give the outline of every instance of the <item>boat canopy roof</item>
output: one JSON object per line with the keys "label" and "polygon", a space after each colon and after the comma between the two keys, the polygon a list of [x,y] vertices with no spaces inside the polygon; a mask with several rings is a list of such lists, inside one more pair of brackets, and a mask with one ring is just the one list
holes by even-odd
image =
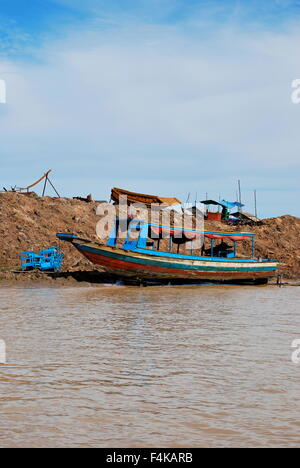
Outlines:
{"label": "boat canopy roof", "polygon": [[[162,235],[165,237],[180,237],[183,231],[186,239],[190,241],[199,238],[203,236],[206,238],[218,240],[227,240],[235,242],[252,239],[256,236],[252,233],[247,233],[225,232],[203,231],[193,229],[189,229],[171,226],[164,226],[157,224],[147,223],[143,220],[138,219],[130,220],[132,228],[139,225],[144,224],[142,225],[148,224],[152,234],[156,237]],[[119,222],[127,220],[118,219]]]}
{"label": "boat canopy roof", "polygon": [[255,234],[241,233],[233,233],[235,232],[229,233],[219,232],[201,231],[191,230],[169,227],[151,225],[151,232],[156,236],[162,234],[165,236],[176,237],[180,237],[180,235],[183,231],[187,240],[191,241],[199,238],[204,235],[205,238],[213,239],[218,240],[227,240],[237,242],[249,239],[255,237]]}

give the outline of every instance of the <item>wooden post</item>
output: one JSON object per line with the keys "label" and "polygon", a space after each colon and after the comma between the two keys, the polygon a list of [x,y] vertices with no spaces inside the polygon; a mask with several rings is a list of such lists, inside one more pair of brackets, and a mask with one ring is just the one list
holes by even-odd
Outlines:
{"label": "wooden post", "polygon": [[42,196],[44,197],[46,189],[48,178],[48,174],[45,179],[45,180]]}
{"label": "wooden post", "polygon": [[50,184],[58,197],[59,199],[60,197],[60,196],[53,184],[51,182],[48,176],[47,175],[47,180]]}
{"label": "wooden post", "polygon": [[[238,180],[238,184],[239,196],[239,202],[240,204],[242,203],[241,199],[242,201],[241,190],[241,184],[240,180]],[[242,212],[242,207],[239,207],[239,210],[237,211]]]}
{"label": "wooden post", "polygon": [[[254,195],[255,211],[255,217],[257,218],[258,213],[257,212],[257,192],[258,191],[254,190]],[[257,220],[256,221],[257,223]]]}

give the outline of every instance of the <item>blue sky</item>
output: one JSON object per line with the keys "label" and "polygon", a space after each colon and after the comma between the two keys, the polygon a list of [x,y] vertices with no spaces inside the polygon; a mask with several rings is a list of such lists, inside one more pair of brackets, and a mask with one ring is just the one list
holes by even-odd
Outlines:
{"label": "blue sky", "polygon": [[46,32],[44,28],[48,28],[54,32],[57,27],[71,25],[72,21],[92,22],[98,19],[110,20],[111,24],[119,24],[130,21],[144,24],[148,23],[179,24],[183,25],[198,15],[210,19],[215,22],[227,21],[232,22],[261,24],[268,28],[273,28],[287,21],[295,20],[300,13],[300,2],[296,0],[202,0],[87,0],[27,0],[0,0],[2,23],[12,24],[12,22],[21,30],[33,36],[37,34],[42,35]]}
{"label": "blue sky", "polygon": [[93,194],[95,198],[107,198],[112,185],[134,190],[177,196],[185,200],[187,196],[203,198],[208,191],[209,197],[235,199],[237,179],[242,179],[243,195],[249,211],[253,211],[253,190],[258,189],[259,209],[262,216],[290,213],[299,216],[299,151],[300,147],[299,126],[300,107],[291,103],[291,82],[300,76],[299,51],[300,1],[280,0],[251,1],[191,0],[27,0],[0,0],[0,79],[5,79],[7,86],[7,105],[0,104],[0,186],[25,185],[49,168],[53,168],[56,185],[66,196]]}

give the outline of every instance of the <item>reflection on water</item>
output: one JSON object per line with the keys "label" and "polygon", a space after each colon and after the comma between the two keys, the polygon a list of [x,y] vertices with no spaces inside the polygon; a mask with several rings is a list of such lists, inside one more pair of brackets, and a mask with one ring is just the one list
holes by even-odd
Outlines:
{"label": "reflection on water", "polygon": [[128,288],[122,287],[102,287],[98,289],[0,289],[0,339],[6,340],[8,365],[0,367],[0,404],[1,410],[0,447],[44,446],[125,447],[295,446],[299,444],[299,384],[300,366],[291,363],[291,342],[300,336],[300,288],[194,287]]}

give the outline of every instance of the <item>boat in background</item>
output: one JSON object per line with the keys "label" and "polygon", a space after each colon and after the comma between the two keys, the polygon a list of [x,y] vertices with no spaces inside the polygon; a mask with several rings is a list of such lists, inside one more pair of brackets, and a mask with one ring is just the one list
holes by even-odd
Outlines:
{"label": "boat in background", "polygon": [[129,205],[133,203],[141,203],[150,208],[153,204],[160,206],[169,206],[179,204],[181,204],[181,201],[174,197],[162,197],[154,195],[143,194],[134,192],[130,192],[130,191],[114,187],[111,192],[111,200],[118,204],[119,204],[122,198],[123,197]]}

